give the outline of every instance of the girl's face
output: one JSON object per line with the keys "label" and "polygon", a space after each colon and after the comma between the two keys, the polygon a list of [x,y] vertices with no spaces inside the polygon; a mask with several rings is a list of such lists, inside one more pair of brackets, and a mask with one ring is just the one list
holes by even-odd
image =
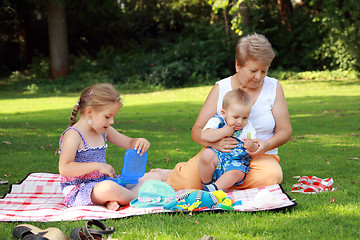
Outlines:
{"label": "girl's face", "polygon": [[98,111],[93,111],[92,118],[92,127],[95,131],[99,133],[103,133],[114,123],[114,119],[116,115],[120,109],[122,105],[118,102],[115,102],[105,109],[101,111],[97,112]]}
{"label": "girl's face", "polygon": [[241,84],[242,85],[247,88],[251,89],[255,89],[261,86],[262,86],[263,82],[264,79],[267,74],[269,66],[266,64],[262,62],[254,60],[248,60],[245,65],[241,67],[237,64],[236,63],[236,67],[238,74],[238,78]]}
{"label": "girl's face", "polygon": [[249,117],[251,111],[251,107],[250,105],[235,103],[231,103],[228,107],[227,109],[222,109],[222,114],[226,122],[229,126],[234,128],[234,130],[238,130],[243,129],[246,125],[248,121],[248,117]]}

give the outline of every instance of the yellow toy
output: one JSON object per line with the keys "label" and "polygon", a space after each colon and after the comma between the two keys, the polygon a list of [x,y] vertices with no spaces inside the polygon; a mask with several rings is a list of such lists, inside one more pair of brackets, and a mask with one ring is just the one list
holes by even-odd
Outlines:
{"label": "yellow toy", "polygon": [[211,193],[215,196],[218,202],[218,206],[221,208],[225,210],[234,210],[233,207],[233,203],[234,205],[235,201],[229,197],[227,195],[223,190],[217,190]]}

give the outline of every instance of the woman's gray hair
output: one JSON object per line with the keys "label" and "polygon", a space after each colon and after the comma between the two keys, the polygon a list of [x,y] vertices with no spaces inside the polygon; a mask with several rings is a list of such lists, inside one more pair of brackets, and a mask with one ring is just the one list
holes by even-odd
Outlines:
{"label": "woman's gray hair", "polygon": [[240,38],[236,46],[236,61],[239,66],[244,66],[248,60],[255,60],[263,62],[269,66],[273,60],[275,55],[271,44],[265,36],[257,33],[253,33],[241,38]]}

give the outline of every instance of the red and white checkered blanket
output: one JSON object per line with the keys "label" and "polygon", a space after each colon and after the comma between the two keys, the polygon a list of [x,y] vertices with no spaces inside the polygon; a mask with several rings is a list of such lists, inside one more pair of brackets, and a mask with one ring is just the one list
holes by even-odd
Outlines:
{"label": "red and white checkered blanket", "polygon": [[[40,222],[89,219],[108,219],[121,218],[130,216],[164,212],[172,212],[169,210],[165,210],[161,207],[143,208],[139,208],[127,206],[122,208],[118,211],[111,211],[101,206],[85,206],[68,208],[61,203],[64,197],[60,187],[60,175],[48,173],[31,173],[20,185],[12,185],[11,193],[7,194],[4,199],[0,199],[0,221],[42,221]],[[242,199],[242,204],[235,207],[235,211],[253,211],[270,210],[286,208],[296,205],[296,202],[292,201],[283,191],[279,184],[266,187],[240,191],[236,190],[227,192],[228,196],[237,201]],[[182,190],[175,193],[177,197],[190,190]],[[264,196],[260,196],[259,192],[265,193]]]}

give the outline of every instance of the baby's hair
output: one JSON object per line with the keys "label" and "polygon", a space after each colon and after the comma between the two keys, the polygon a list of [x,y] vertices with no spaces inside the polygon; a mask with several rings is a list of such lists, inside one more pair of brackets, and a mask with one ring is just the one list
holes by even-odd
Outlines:
{"label": "baby's hair", "polygon": [[234,90],[233,90],[226,93],[223,99],[222,107],[223,109],[227,109],[228,108],[230,104],[237,103],[245,105],[249,105],[251,108],[252,104],[252,100],[250,96],[244,91],[239,88]]}
{"label": "baby's hair", "polygon": [[79,111],[80,111],[80,114],[84,114],[85,109],[90,106],[96,111],[101,111],[105,109],[114,103],[118,102],[122,105],[120,94],[117,91],[111,84],[105,83],[98,83],[100,84],[95,84],[85,89],[82,93],[78,102],[75,106],[72,112],[72,115],[70,119],[71,123],[70,126],[73,126],[76,122],[76,118]]}
{"label": "baby's hair", "polygon": [[238,40],[236,47],[236,60],[239,66],[244,66],[248,60],[252,59],[263,62],[270,66],[273,59],[275,55],[271,44],[266,37],[262,35],[257,33],[253,33],[243,37]]}

